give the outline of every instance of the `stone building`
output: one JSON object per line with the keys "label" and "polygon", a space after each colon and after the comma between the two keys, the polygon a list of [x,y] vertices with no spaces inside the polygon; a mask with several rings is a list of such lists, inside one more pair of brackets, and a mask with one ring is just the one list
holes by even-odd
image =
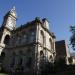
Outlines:
{"label": "stone building", "polygon": [[69,60],[70,56],[70,52],[69,47],[66,42],[65,40],[59,40],[61,41],[56,41],[55,43],[56,55],[56,60],[58,61],[59,59],[59,62],[61,58],[63,60],[67,62],[66,63],[68,66],[70,64]]}
{"label": "stone building", "polygon": [[13,72],[18,69],[20,70],[20,69],[24,71],[24,73],[32,73],[30,72],[39,70],[40,61],[44,59],[47,61],[52,62],[53,64],[56,53],[55,50],[55,35],[50,31],[49,30],[49,24],[47,19],[46,18],[42,19],[38,18],[38,17],[34,20],[23,25],[20,25],[22,26],[16,28],[16,23],[17,17],[15,7],[13,7],[14,8],[9,11],[9,13],[8,11],[4,17],[3,23],[0,29],[0,51],[2,62],[1,60],[2,66],[2,67],[5,71],[9,72],[13,71]]}
{"label": "stone building", "polygon": [[72,52],[70,55],[70,56],[69,60],[71,65],[75,65],[75,52]]}

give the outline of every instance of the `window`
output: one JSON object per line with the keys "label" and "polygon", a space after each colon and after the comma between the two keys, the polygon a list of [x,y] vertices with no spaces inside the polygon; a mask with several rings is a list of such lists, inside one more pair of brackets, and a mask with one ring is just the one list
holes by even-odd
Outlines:
{"label": "window", "polygon": [[8,45],[9,44],[10,36],[8,35],[6,35],[4,40],[4,44]]}
{"label": "window", "polygon": [[23,45],[25,43],[27,39],[27,35],[25,33],[22,37],[21,42]]}
{"label": "window", "polygon": [[41,35],[40,36],[42,46],[43,44],[44,46],[44,34],[42,30],[41,31]]}
{"label": "window", "polygon": [[44,55],[43,51],[40,51],[40,56],[43,56]]}
{"label": "window", "polygon": [[53,44],[51,38],[49,39],[50,45],[50,49],[53,49]]}
{"label": "window", "polygon": [[27,33],[26,42],[29,43],[30,41],[30,33]]}
{"label": "window", "polygon": [[1,55],[0,60],[2,63],[5,57],[5,52],[2,52]]}
{"label": "window", "polygon": [[40,60],[44,60],[44,54],[42,50],[40,52]]}
{"label": "window", "polygon": [[21,44],[21,36],[17,36],[15,42],[16,40],[16,44],[19,45]]}
{"label": "window", "polygon": [[16,42],[15,44],[16,40],[16,36],[13,36],[11,42],[11,46],[15,46]]}
{"label": "window", "polygon": [[29,69],[30,68],[32,63],[32,57],[28,57],[26,65]]}
{"label": "window", "polygon": [[52,59],[52,55],[51,54],[49,58]]}
{"label": "window", "polygon": [[49,60],[51,62],[53,62],[53,58],[52,55],[50,55]]}
{"label": "window", "polygon": [[35,37],[35,33],[33,32],[31,32],[30,37],[30,42],[33,42]]}

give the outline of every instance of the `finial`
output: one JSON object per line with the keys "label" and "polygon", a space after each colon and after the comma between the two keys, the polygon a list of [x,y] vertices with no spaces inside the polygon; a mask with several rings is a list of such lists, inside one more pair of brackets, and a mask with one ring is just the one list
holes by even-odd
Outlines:
{"label": "finial", "polygon": [[12,6],[14,7],[10,10],[13,11],[15,10],[15,6]]}
{"label": "finial", "polygon": [[13,7],[10,11],[10,15],[11,13],[14,17],[18,18],[17,17],[15,6],[13,6]]}
{"label": "finial", "polygon": [[15,6],[14,5],[12,9],[15,10]]}

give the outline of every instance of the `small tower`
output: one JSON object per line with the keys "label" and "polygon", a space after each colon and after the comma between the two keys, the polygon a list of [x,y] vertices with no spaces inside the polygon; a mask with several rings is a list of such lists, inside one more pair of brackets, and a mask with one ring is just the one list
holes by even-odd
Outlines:
{"label": "small tower", "polygon": [[14,6],[10,11],[8,11],[4,17],[4,20],[2,25],[5,29],[6,28],[11,31],[12,29],[13,31],[16,27],[16,18],[17,20],[16,10]]}
{"label": "small tower", "polygon": [[47,19],[45,18],[41,21],[43,21],[44,27],[48,29],[49,31],[49,24]]}
{"label": "small tower", "polygon": [[17,17],[15,7],[14,7],[9,11],[8,11],[4,17],[4,19],[2,25],[0,29],[0,55],[3,49],[4,49],[6,45],[8,45],[11,34],[11,31],[14,30],[15,30],[16,26],[16,21]]}

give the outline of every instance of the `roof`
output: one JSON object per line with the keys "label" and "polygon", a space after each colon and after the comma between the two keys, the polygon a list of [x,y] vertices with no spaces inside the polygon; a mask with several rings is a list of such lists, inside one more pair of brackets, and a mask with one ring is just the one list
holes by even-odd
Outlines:
{"label": "roof", "polygon": [[30,26],[35,25],[38,23],[40,23],[40,25],[51,35],[54,39],[55,37],[54,33],[49,31],[48,29],[43,26],[43,21],[40,19],[36,17],[35,20],[31,21],[32,22],[27,22],[26,24],[19,26],[21,27],[16,28],[15,32],[16,31],[19,31]]}

